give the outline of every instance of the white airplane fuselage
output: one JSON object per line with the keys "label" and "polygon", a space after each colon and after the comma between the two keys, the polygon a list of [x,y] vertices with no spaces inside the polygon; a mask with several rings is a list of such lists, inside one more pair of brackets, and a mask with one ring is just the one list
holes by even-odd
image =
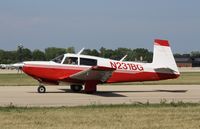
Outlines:
{"label": "white airplane fuselage", "polygon": [[73,86],[78,85],[85,85],[85,91],[92,92],[96,92],[96,85],[100,83],[116,83],[121,82],[152,81],[178,78],[180,74],[177,67],[172,53],[169,44],[167,40],[155,40],[154,47],[154,54],[152,63],[142,63],[126,61],[120,61],[98,57],[78,54],[65,54],[60,56],[56,58],[51,61],[34,61],[24,62],[24,65],[22,69],[25,73],[31,76],[36,79],[41,83],[56,84],[58,85],[61,81],[62,82],[68,83]]}

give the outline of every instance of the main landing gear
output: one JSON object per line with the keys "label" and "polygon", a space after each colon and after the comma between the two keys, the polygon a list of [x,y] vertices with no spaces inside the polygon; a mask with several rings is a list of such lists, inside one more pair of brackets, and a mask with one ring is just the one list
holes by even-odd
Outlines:
{"label": "main landing gear", "polygon": [[83,86],[81,85],[70,85],[70,89],[74,92],[80,92],[83,88]]}
{"label": "main landing gear", "polygon": [[[97,88],[97,82],[95,81],[87,81],[85,84],[84,92],[88,94],[92,94],[96,92]],[[81,85],[71,85],[70,87],[73,92],[80,92],[83,88],[83,86]]]}

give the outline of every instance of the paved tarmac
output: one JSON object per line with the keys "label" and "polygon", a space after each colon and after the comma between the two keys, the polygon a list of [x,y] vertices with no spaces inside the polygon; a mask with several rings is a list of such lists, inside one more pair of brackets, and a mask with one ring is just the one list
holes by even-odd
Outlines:
{"label": "paved tarmac", "polygon": [[5,86],[7,87],[1,86],[0,89],[0,106],[6,106],[10,105],[21,106],[28,106],[26,107],[35,106],[43,107],[68,106],[76,106],[96,104],[123,104],[140,103],[144,103],[148,102],[153,103],[159,103],[163,100],[166,100],[168,102],[175,101],[175,102],[179,101],[188,102],[200,102],[200,85],[155,85],[157,86],[149,85],[135,85],[137,86],[125,85],[116,86],[110,85],[98,85],[98,92],[94,94],[76,93],[72,93],[69,88],[69,86],[50,86],[46,87],[48,93],[40,94],[36,92],[38,86]]}

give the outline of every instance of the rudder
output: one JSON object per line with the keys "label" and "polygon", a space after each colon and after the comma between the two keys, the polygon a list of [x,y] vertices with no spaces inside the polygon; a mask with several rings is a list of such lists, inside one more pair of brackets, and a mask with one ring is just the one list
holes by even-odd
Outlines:
{"label": "rudder", "polygon": [[168,40],[155,39],[154,42],[154,49],[153,60],[152,64],[155,69],[166,69],[163,71],[167,72],[171,71],[172,72],[175,74],[180,74],[172,52]]}

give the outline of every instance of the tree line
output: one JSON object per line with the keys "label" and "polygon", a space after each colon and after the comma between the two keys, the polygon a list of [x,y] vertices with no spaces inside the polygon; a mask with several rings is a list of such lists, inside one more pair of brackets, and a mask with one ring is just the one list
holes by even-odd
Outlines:
{"label": "tree line", "polygon": [[[0,64],[8,64],[15,63],[23,61],[47,61],[52,59],[62,54],[69,53],[75,53],[75,49],[74,47],[62,48],[50,47],[48,48],[47,48],[43,51],[36,49],[32,51],[30,49],[26,48],[18,48],[17,50],[11,51],[0,50]],[[95,56],[119,60],[126,55],[128,56],[124,59],[127,61],[139,61],[152,62],[153,54],[154,53],[148,50],[149,49],[139,48],[134,49],[128,48],[119,48],[112,50],[114,49],[107,49],[103,47],[102,46],[99,50],[93,49],[85,49],[82,54]],[[189,54],[176,54],[173,56],[178,57],[192,57],[197,58],[195,57],[200,57],[200,51],[194,51],[196,52],[192,52]]]}

